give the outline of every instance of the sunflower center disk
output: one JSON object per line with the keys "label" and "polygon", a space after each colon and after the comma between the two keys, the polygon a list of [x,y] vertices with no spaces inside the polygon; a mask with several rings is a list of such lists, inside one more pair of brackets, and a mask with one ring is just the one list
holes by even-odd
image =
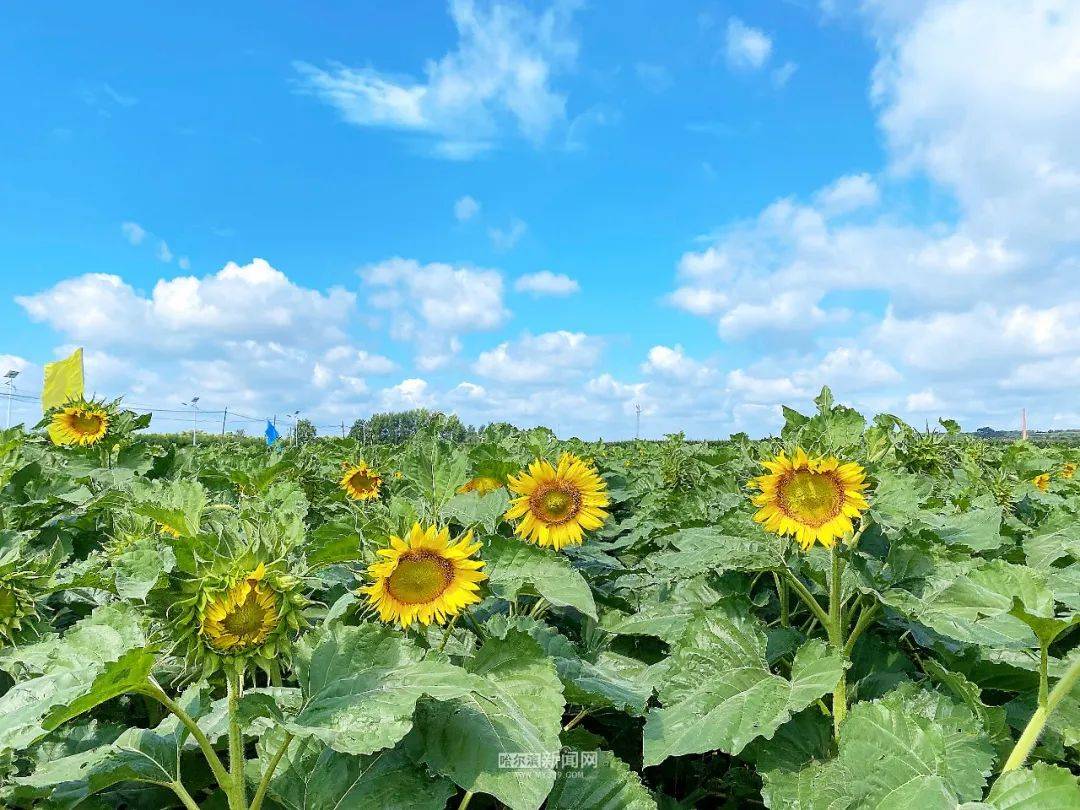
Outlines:
{"label": "sunflower center disk", "polygon": [[580,493],[571,490],[551,489],[539,494],[535,504],[537,513],[548,523],[561,523],[573,518],[579,510],[580,504]]}
{"label": "sunflower center disk", "polygon": [[365,472],[359,472],[352,476],[350,480],[350,485],[358,491],[363,492],[370,491],[373,487],[373,480],[369,473]]}
{"label": "sunflower center disk", "polygon": [[388,579],[387,590],[398,601],[407,604],[417,604],[430,602],[442,594],[449,586],[453,577],[451,564],[446,560],[429,552],[411,552],[401,556],[395,569]]}
{"label": "sunflower center disk", "polygon": [[95,415],[89,414],[76,413],[72,415],[70,422],[71,428],[74,432],[84,435],[93,435],[99,432],[102,426],[102,421],[100,417]]}
{"label": "sunflower center disk", "polygon": [[807,470],[799,470],[790,475],[789,479],[780,485],[779,492],[783,507],[788,516],[809,526],[820,526],[838,516],[841,511],[843,500],[843,491],[839,481],[829,475]]}
{"label": "sunflower center disk", "polygon": [[234,635],[244,641],[257,634],[262,628],[267,616],[267,610],[257,603],[254,592],[252,592],[243,603],[230,612],[222,621],[222,625],[227,633]]}

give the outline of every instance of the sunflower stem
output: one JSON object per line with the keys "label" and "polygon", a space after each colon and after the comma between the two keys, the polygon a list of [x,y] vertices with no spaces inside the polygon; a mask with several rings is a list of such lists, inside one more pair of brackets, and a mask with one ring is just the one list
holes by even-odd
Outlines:
{"label": "sunflower stem", "polygon": [[786,582],[782,579],[778,573],[774,571],[773,576],[780,607],[780,621],[781,627],[789,627],[789,595]]}
{"label": "sunflower stem", "polygon": [[227,705],[229,721],[229,764],[232,787],[230,794],[230,807],[234,810],[247,810],[246,789],[244,770],[245,763],[242,734],[239,720],[238,707],[242,677],[242,663],[226,669],[227,693]]}
{"label": "sunflower stem", "polygon": [[176,716],[189,731],[200,747],[220,787],[228,794],[232,783],[231,778],[209,740],[192,717],[178,704],[169,697],[152,677],[144,689],[144,693],[161,703],[166,709]]}
{"label": "sunflower stem", "polygon": [[270,760],[261,778],[252,802],[250,806],[250,810],[260,810],[269,786],[270,781],[293,738],[291,733],[286,732],[281,744]]}
{"label": "sunflower stem", "polygon": [[785,565],[782,572],[797,594],[807,606],[822,625],[824,627],[828,628],[830,620],[828,615],[808,589],[789,568]]}
{"label": "sunflower stem", "polygon": [[863,632],[875,618],[880,607],[880,603],[875,603],[863,607],[860,613],[855,625],[847,639],[844,648],[845,660],[849,658],[856,642]]}
{"label": "sunflower stem", "polygon": [[835,739],[839,741],[840,727],[846,715],[846,669],[848,661],[848,654],[844,637],[845,629],[842,595],[842,583],[843,561],[840,555],[840,543],[834,543],[830,550],[831,562],[829,613],[826,624],[830,645],[842,655],[842,671],[833,693],[833,722]]}
{"label": "sunflower stem", "polygon": [[452,634],[453,629],[460,614],[452,616],[450,623],[445,629],[445,634],[438,648],[438,652],[442,652],[446,646],[448,641]]}
{"label": "sunflower stem", "polygon": [[584,719],[589,713],[589,709],[584,708],[576,714],[568,723],[563,726],[563,732],[570,731]]}
{"label": "sunflower stem", "polygon": [[169,786],[178,797],[187,810],[199,810],[199,806],[179,780],[169,783]]}
{"label": "sunflower stem", "polygon": [[473,791],[466,791],[461,801],[458,806],[458,810],[465,810],[470,803],[474,795]]}
{"label": "sunflower stem", "polygon": [[1027,758],[1042,732],[1049,717],[1059,703],[1069,694],[1080,679],[1080,656],[1078,656],[1055,686],[1049,693],[1046,703],[1037,707],[1002,769],[1002,773],[1021,767]]}

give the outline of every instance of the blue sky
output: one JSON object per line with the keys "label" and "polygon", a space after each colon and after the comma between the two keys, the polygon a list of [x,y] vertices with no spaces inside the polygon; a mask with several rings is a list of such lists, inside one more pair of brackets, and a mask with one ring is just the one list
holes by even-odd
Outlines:
{"label": "blue sky", "polygon": [[458,411],[466,420],[556,424],[563,434],[626,436],[639,403],[647,436],[682,429],[698,437],[774,430],[781,402],[804,408],[820,383],[867,411],[888,410],[917,422],[953,415],[970,427],[1011,424],[1024,406],[1039,427],[1080,425],[1072,392],[1080,380],[1076,251],[1080,205],[1076,39],[1080,14],[1067,2],[679,3],[659,13],[656,3],[525,2],[196,4],[178,10],[124,3],[47,12],[23,3],[0,11],[0,81],[9,111],[0,142],[0,364],[23,370],[21,389],[37,390],[43,363],[79,344],[86,347],[90,388],[166,409],[197,392],[205,405],[260,416],[297,409],[327,426],[381,409],[422,405]]}

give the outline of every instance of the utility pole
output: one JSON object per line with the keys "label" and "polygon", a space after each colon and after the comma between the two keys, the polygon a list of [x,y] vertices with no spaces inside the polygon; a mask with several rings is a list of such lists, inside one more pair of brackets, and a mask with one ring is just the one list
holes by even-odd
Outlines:
{"label": "utility pole", "polygon": [[293,439],[294,447],[298,445],[297,436],[297,418],[300,411],[296,410],[291,414],[289,415],[293,422]]}
{"label": "utility pole", "polygon": [[192,444],[194,447],[197,443],[196,430],[197,432],[197,413],[198,411],[197,404],[200,398],[197,396],[193,396],[190,402],[181,403],[186,406],[189,405],[192,407],[193,415]]}
{"label": "utility pole", "polygon": [[21,373],[17,370],[10,370],[4,375],[8,389],[7,394],[7,411],[5,429],[10,429],[11,420],[12,402],[15,390],[14,385],[14,379]]}
{"label": "utility pole", "polygon": [[341,430],[342,438],[346,437],[344,420],[341,423]]}
{"label": "utility pole", "polygon": [[1026,408],[1022,408],[1021,419],[1021,425],[1022,439],[1026,441],[1028,437],[1027,425],[1026,418]]}
{"label": "utility pole", "polygon": [[227,415],[228,413],[228,407],[226,406],[223,413],[221,433],[222,437],[225,435]]}
{"label": "utility pole", "polygon": [[636,426],[635,427],[635,440],[638,440],[640,436],[641,407],[639,403],[635,403]]}

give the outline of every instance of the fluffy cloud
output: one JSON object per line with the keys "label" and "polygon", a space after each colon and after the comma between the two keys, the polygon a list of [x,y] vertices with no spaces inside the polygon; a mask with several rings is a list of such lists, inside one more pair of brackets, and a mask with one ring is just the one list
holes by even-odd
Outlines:
{"label": "fluffy cloud", "polygon": [[772,52],[772,39],[761,30],[750,26],[737,17],[731,17],[728,22],[725,38],[725,54],[728,64],[735,69],[744,70],[757,70],[764,66]]}
{"label": "fluffy cloud", "polygon": [[134,222],[128,221],[121,224],[121,231],[125,239],[131,244],[137,246],[145,239],[147,232],[142,226]]}
{"label": "fluffy cloud", "polygon": [[493,349],[481,353],[473,367],[477,374],[503,383],[537,383],[561,380],[578,376],[596,365],[603,347],[602,340],[585,334],[566,331],[557,331],[534,336],[527,333],[517,340],[503,342]]}
{"label": "fluffy cloud", "polygon": [[434,402],[428,390],[429,386],[425,380],[418,378],[404,379],[401,383],[382,390],[380,396],[382,407],[388,410],[406,410],[429,406]]}
{"label": "fluffy cloud", "polygon": [[566,296],[580,291],[580,286],[577,281],[564,274],[558,274],[546,270],[522,276],[515,281],[514,287],[516,291],[529,293],[535,296]]}
{"label": "fluffy cloud", "polygon": [[454,205],[454,216],[460,222],[465,222],[470,220],[479,213],[481,206],[479,202],[469,195],[458,198]]}
{"label": "fluffy cloud", "polygon": [[425,66],[425,79],[405,78],[368,67],[359,69],[335,64],[326,69],[302,62],[296,62],[301,88],[337,109],[345,121],[361,127],[384,127],[429,133],[436,139],[435,153],[448,158],[469,158],[492,147],[510,126],[532,143],[541,143],[554,126],[565,123],[566,97],[552,87],[552,78],[573,68],[579,45],[570,25],[577,2],[558,0],[539,13],[515,2],[476,3],[472,0],[451,0],[449,10],[458,35],[457,48]]}
{"label": "fluffy cloud", "polygon": [[528,230],[526,223],[519,219],[515,218],[504,228],[493,227],[488,229],[488,234],[493,246],[498,250],[505,251],[514,248]]}

